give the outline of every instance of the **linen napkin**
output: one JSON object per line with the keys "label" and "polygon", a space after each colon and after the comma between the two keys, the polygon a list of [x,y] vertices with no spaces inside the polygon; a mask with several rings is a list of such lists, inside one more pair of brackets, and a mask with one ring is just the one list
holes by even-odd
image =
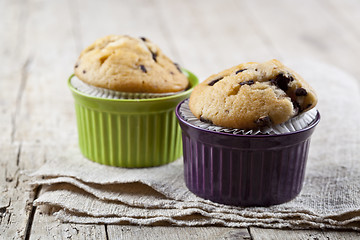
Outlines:
{"label": "linen napkin", "polygon": [[97,164],[84,158],[76,146],[67,148],[62,156],[51,158],[39,169],[31,174],[32,179],[31,184],[35,187],[42,186],[42,192],[34,202],[35,206],[45,206],[52,209],[51,214],[55,214],[60,221],[76,223],[125,224],[156,225],[198,226],[211,225],[238,227],[258,226],[263,227],[300,229],[311,228],[351,229],[360,230],[360,125],[360,92],[357,80],[337,68],[320,63],[305,61],[289,65],[304,77],[315,89],[318,94],[319,102],[317,107],[321,115],[321,120],[312,137],[303,189],[295,199],[286,203],[269,207],[237,207],[219,204],[197,197],[186,188],[183,176],[183,161],[179,159],[172,163],[158,167],[139,169],[131,169],[119,168]]}

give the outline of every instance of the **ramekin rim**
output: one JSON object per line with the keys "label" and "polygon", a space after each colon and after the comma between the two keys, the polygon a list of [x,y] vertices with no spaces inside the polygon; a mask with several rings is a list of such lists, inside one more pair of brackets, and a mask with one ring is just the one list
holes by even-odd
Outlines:
{"label": "ramekin rim", "polygon": [[315,119],[306,127],[302,129],[291,132],[278,134],[274,134],[254,135],[247,135],[235,134],[223,132],[219,132],[202,128],[191,124],[185,120],[181,117],[179,112],[180,106],[189,98],[187,98],[183,100],[176,106],[175,113],[178,120],[192,128],[194,128],[200,131],[201,131],[213,134],[218,134],[224,136],[240,137],[245,138],[269,138],[287,136],[297,134],[308,131],[313,128],[319,123],[321,118],[320,113],[317,109],[317,113]]}
{"label": "ramekin rim", "polygon": [[[190,87],[185,91],[181,92],[177,94],[161,97],[142,99],[115,99],[103,98],[89,95],[82,92],[73,87],[70,80],[76,75],[72,73],[68,79],[68,86],[72,92],[87,98],[100,101],[109,102],[154,102],[174,99],[181,98],[188,95],[199,82],[199,81],[196,75],[190,71],[186,69],[182,68],[183,71],[188,75],[187,77],[189,81],[190,85]],[[190,84],[190,78],[194,78],[194,84]]]}

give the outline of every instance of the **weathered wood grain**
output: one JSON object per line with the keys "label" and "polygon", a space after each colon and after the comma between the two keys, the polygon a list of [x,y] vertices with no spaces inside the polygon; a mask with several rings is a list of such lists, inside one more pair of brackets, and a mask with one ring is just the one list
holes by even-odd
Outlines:
{"label": "weathered wood grain", "polygon": [[246,61],[261,61],[273,58],[288,60],[299,58],[311,58],[335,65],[358,77],[360,73],[358,63],[360,59],[360,31],[359,22],[360,2],[355,0],[309,0],[298,2],[281,0],[267,1],[262,0],[184,1],[150,0],[118,1],[114,0],[98,1],[73,0],[63,1],[29,0],[2,0],[0,6],[0,129],[0,239],[277,239],[360,239],[358,232],[331,231],[285,230],[254,228],[242,229],[215,227],[173,227],[157,226],[153,227],[133,226],[62,224],[47,212],[52,209],[33,208],[31,204],[39,190],[33,192],[28,183],[29,179],[23,172],[37,169],[47,160],[71,147],[77,146],[77,135],[72,96],[66,85],[66,80],[72,72],[73,65],[81,49],[100,37],[110,34],[125,34],[148,37],[158,44],[167,55],[198,75],[202,81],[211,74],[238,63]]}
{"label": "weathered wood grain", "polygon": [[[296,4],[291,1],[284,1],[280,0],[272,1],[265,1],[257,0],[255,1],[246,1],[262,33],[266,35],[271,43],[271,47],[276,49],[279,54],[278,58],[281,60],[294,59],[306,59],[310,58],[337,66],[351,73],[357,77],[360,73],[356,60],[360,58],[360,40],[357,32],[360,31],[359,27],[348,27],[349,18],[350,14],[343,7],[341,1],[333,1],[331,7],[328,1],[323,0],[313,1],[304,1],[300,4]],[[359,5],[350,0],[346,0],[345,5],[353,7],[352,13],[360,11]],[[354,14],[353,20],[357,20],[356,14]],[[333,14],[335,10],[338,14]],[[345,18],[343,14],[347,14]]]}
{"label": "weathered wood grain", "polygon": [[168,33],[169,38],[173,40],[177,48],[181,59],[184,63],[186,68],[188,68],[196,73],[201,81],[212,74],[239,63],[247,61],[264,61],[274,57],[274,50],[267,45],[267,41],[258,30],[258,28],[249,14],[248,9],[245,9],[242,2],[229,0],[225,2],[219,1],[211,1],[211,5],[206,1],[179,1],[175,2],[161,1],[157,2],[159,14],[163,20],[163,24]]}
{"label": "weathered wood grain", "polygon": [[[358,14],[360,10],[359,3],[355,0],[350,0],[342,1],[341,3],[341,7],[339,7],[339,1],[337,0],[332,0],[328,1],[322,1],[322,2],[325,6],[327,13],[335,18],[342,26],[347,32],[352,34],[353,35],[358,39],[360,39],[360,28],[358,24],[356,23],[360,22],[360,15]],[[353,54],[356,55],[356,53]]]}
{"label": "weathered wood grain", "polygon": [[251,239],[247,229],[243,229],[216,227],[166,227],[156,226],[152,227],[142,226],[120,226],[108,225],[107,228],[109,235],[108,234],[109,239],[156,239],[160,240],[177,239],[191,240],[194,239],[204,239],[211,240],[226,239],[233,240],[231,239],[247,240]]}
{"label": "weathered wood grain", "polygon": [[30,163],[22,162],[22,158],[27,159],[29,146],[15,140],[16,124],[19,110],[22,100],[26,78],[26,74],[28,63],[25,52],[23,50],[24,40],[21,36],[26,27],[24,23],[27,19],[26,9],[28,5],[22,1],[0,1],[0,11],[1,19],[0,24],[1,32],[0,43],[1,47],[0,56],[2,60],[2,64],[0,64],[0,164],[0,235],[2,239],[20,239],[25,236],[29,217],[31,213],[31,203],[34,198],[33,193],[26,182],[26,178],[21,173],[21,171],[28,168]]}
{"label": "weathered wood grain", "polygon": [[74,224],[64,224],[57,221],[55,217],[51,215],[53,210],[43,206],[36,208],[36,212],[33,218],[33,225],[31,231],[28,235],[29,239],[38,239],[36,240],[44,239],[42,240],[51,239],[91,239],[95,240],[108,239],[107,236],[106,229],[104,225],[96,225]]}
{"label": "weathered wood grain", "polygon": [[14,129],[15,110],[21,96],[21,92],[19,92],[21,84],[21,79],[22,61],[18,49],[19,43],[18,37],[20,30],[22,10],[17,4],[10,4],[10,1],[0,1],[0,14],[2,17],[2,21],[0,21],[0,29],[1,29],[8,34],[5,38],[4,33],[1,34],[0,41],[1,48],[0,57],[2,64],[0,64],[0,74],[1,78],[0,83],[0,130],[1,134],[0,137],[0,142],[9,143],[13,142],[12,136]]}
{"label": "weathered wood grain", "polygon": [[[29,238],[31,231],[35,237],[42,236],[43,240],[49,238],[48,231],[50,227],[59,224],[53,217],[47,215],[40,219],[33,217],[37,209],[32,207],[31,203],[35,197],[28,184],[26,175],[21,174],[21,170],[34,170],[46,161],[46,158],[61,151],[61,144],[68,144],[77,143],[75,126],[67,123],[73,120],[73,106],[66,84],[66,79],[71,73],[72,63],[67,63],[75,58],[74,44],[71,40],[61,43],[71,24],[65,25],[61,19],[52,17],[55,12],[66,14],[69,11],[61,12],[64,5],[58,1],[58,4],[43,1],[2,1],[1,4],[9,4],[0,9],[8,10],[2,16],[8,25],[1,29],[8,29],[15,32],[7,38],[1,38],[5,50],[1,52],[7,59],[4,69],[1,73],[1,78],[7,81],[0,81],[1,87],[1,117],[2,123],[0,129],[2,133],[1,142],[7,143],[1,145],[1,205],[0,235],[6,239],[16,239]],[[89,229],[97,229],[99,226],[79,226],[77,231],[81,240],[87,233],[91,235]],[[71,225],[61,224],[61,234],[53,234],[55,239],[62,235],[65,239],[69,234],[67,229],[71,229]],[[103,231],[95,230],[94,236],[101,235]],[[63,31],[60,31],[60,26],[64,26]],[[14,29],[9,27],[11,21]],[[69,19],[65,14],[64,19]],[[53,109],[60,109],[54,112]]]}
{"label": "weathered wood grain", "polygon": [[[21,99],[17,101],[15,128],[12,136],[14,141],[19,143],[26,154],[20,154],[18,161],[19,169],[35,170],[42,165],[47,159],[63,151],[66,146],[76,144],[77,140],[72,99],[65,81],[72,72],[73,62],[77,55],[74,42],[69,31],[72,25],[69,19],[69,6],[60,2],[38,1],[28,1],[28,7],[29,11],[26,21],[27,26],[31,26],[24,30],[23,34],[27,44],[22,45],[23,52],[28,53],[27,61],[22,73]],[[17,188],[17,192],[12,192],[9,196],[21,199],[13,202],[17,205],[13,208],[12,216],[17,212],[25,211],[22,217],[14,218],[5,236],[17,238],[15,233],[20,231],[19,238],[34,239],[81,239],[85,237],[92,239],[106,239],[105,226],[90,226],[62,224],[55,220],[53,216],[44,214],[37,208],[27,205],[37,196],[27,196],[21,191],[28,186],[26,180]],[[61,18],[55,17],[54,13],[60,14]]]}
{"label": "weathered wood grain", "polygon": [[354,240],[360,238],[360,232],[342,231],[335,231],[327,230],[329,231],[313,230],[281,230],[269,229],[255,228],[251,228],[250,231],[253,240],[279,240],[277,239],[286,240],[298,239],[321,240],[327,240],[331,239],[342,240]]}

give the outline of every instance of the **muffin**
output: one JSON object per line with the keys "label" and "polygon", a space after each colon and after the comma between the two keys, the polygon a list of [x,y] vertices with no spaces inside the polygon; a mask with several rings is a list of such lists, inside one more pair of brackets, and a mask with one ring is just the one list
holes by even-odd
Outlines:
{"label": "muffin", "polygon": [[190,97],[182,102],[177,107],[176,112],[182,131],[184,158],[184,175],[186,184],[190,191],[201,197],[215,202],[239,206],[268,206],[289,201],[298,195],[302,187],[311,136],[320,119],[319,112],[314,108],[317,102],[316,94],[309,84],[304,81],[299,75],[276,60],[272,60],[264,63],[247,63],[236,66],[211,76],[195,88]]}
{"label": "muffin", "polygon": [[223,71],[210,77],[196,87],[190,98],[190,108],[194,115],[202,121],[214,123],[215,125],[232,128],[245,129],[250,129],[283,123],[293,117],[311,109],[317,104],[317,98],[315,92],[303,78],[295,72],[276,60],[272,60],[264,63],[258,63],[252,62],[239,65]]}
{"label": "muffin", "polygon": [[128,36],[120,35],[111,35],[97,40],[82,51],[75,65],[74,71],[76,76],[84,82],[94,86],[124,92],[140,92],[153,93],[176,92],[185,90],[190,83],[177,64],[172,62],[156,45],[146,38],[135,38]]}
{"label": "muffin", "polygon": [[174,110],[178,103],[188,97],[193,88],[198,82],[196,76],[173,62],[153,43],[144,37],[138,38],[122,35],[111,35],[97,40],[82,51],[75,65],[74,73],[69,79],[68,84],[74,96],[79,138],[79,146],[84,156],[93,161],[103,164],[121,167],[149,167],[162,165],[173,161],[182,156],[180,129],[177,123]]}

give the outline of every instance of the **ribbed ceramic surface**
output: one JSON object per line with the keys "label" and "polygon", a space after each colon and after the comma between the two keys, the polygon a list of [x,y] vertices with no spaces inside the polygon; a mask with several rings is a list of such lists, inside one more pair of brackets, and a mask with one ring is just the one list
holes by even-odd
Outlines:
{"label": "ribbed ceramic surface", "polygon": [[269,206],[286,202],[296,197],[302,188],[311,136],[320,119],[318,111],[313,122],[303,129],[289,133],[268,135],[239,135],[228,133],[221,133],[194,126],[182,118],[179,110],[182,103],[176,107],[176,115],[179,120],[182,131],[184,163],[184,175],[186,184],[190,191],[201,197],[215,202],[239,206]]}
{"label": "ribbed ceramic surface", "polygon": [[227,204],[242,206],[267,206],[285,202],[294,198],[301,190],[304,177],[304,173],[310,139],[292,146],[275,150],[255,150],[257,151],[231,149],[224,147],[217,147],[192,140],[189,136],[184,135],[184,175],[187,186],[192,192],[201,197],[217,202]]}
{"label": "ribbed ceramic surface", "polygon": [[122,167],[147,167],[156,166],[168,163],[177,159],[182,155],[181,137],[181,133],[173,110],[158,113],[136,114],[131,115],[127,114],[102,112],[91,109],[76,103],[75,106],[76,110],[80,149],[84,155],[91,160],[103,164]]}
{"label": "ribbed ceramic surface", "polygon": [[73,94],[75,105],[79,139],[79,147],[84,156],[91,160],[103,164],[120,167],[137,168],[157,166],[169,163],[182,156],[181,131],[176,118],[174,111],[179,102],[189,97],[194,87],[198,84],[198,80],[196,76],[187,70],[183,69],[184,74],[188,77],[189,83],[189,87],[184,91],[166,96],[148,99],[111,99],[94,96],[81,92],[72,85],[71,81],[74,76],[73,74],[68,80],[68,85]]}

